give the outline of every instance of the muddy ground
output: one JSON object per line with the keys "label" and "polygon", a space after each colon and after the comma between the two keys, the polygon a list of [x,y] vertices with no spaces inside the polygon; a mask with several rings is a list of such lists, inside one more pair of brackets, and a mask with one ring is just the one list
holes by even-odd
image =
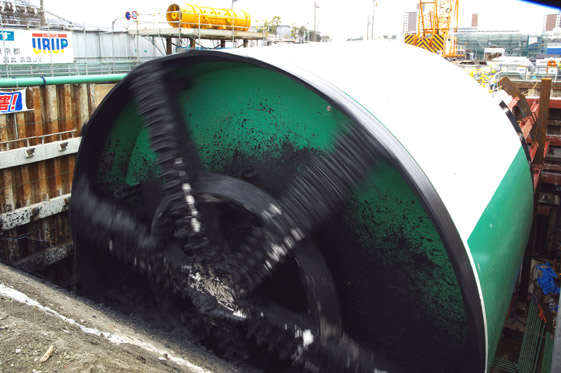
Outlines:
{"label": "muddy ground", "polygon": [[[211,353],[190,342],[189,337],[172,325],[168,328],[153,327],[135,322],[126,317],[88,300],[76,296],[69,292],[0,264],[0,372],[197,372],[242,372],[241,368],[219,359]],[[52,354],[44,363],[39,362],[52,345]]]}

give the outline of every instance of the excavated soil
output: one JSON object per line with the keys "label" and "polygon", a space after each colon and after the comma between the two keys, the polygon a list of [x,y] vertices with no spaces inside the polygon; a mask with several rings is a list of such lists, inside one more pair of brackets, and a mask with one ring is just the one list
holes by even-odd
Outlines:
{"label": "excavated soil", "polygon": [[[210,352],[190,342],[188,334],[175,326],[162,327],[165,323],[154,323],[140,322],[73,294],[48,283],[0,264],[0,372],[194,372],[198,373],[213,372],[240,372],[244,370],[220,359]],[[45,362],[39,362],[52,345],[53,352]]]}

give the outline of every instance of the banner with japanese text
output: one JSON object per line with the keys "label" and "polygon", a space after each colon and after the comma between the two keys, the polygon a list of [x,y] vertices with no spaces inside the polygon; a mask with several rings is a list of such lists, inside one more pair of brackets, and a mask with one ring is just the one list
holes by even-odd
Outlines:
{"label": "banner with japanese text", "polygon": [[3,64],[39,64],[62,63],[70,63],[74,61],[74,57],[72,41],[72,33],[67,31],[24,30],[7,30],[5,29],[0,32],[0,58]]}
{"label": "banner with japanese text", "polygon": [[0,91],[0,114],[6,114],[19,112],[28,110],[26,106],[26,90],[26,89],[9,92],[4,92]]}

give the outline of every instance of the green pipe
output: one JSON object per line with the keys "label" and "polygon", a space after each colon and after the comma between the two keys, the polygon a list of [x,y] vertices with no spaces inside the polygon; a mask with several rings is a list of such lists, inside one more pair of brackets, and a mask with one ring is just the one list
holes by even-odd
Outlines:
{"label": "green pipe", "polygon": [[0,88],[9,88],[20,87],[37,86],[63,84],[97,83],[114,82],[122,80],[127,74],[104,74],[102,75],[87,75],[65,76],[42,77],[6,78],[0,78]]}

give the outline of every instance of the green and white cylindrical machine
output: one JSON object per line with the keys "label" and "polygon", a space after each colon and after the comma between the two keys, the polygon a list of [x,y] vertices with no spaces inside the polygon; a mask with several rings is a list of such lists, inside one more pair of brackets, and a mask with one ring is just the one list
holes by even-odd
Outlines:
{"label": "green and white cylindrical machine", "polygon": [[[373,351],[406,371],[489,371],[498,342],[528,237],[533,205],[533,189],[528,160],[513,126],[499,105],[472,79],[455,66],[433,54],[412,46],[383,42],[371,42],[244,49],[227,52],[193,51],[150,62],[134,71],[113,90],[90,119],[77,160],[71,211],[78,260],[86,288],[89,277],[99,281],[99,268],[112,259],[99,257],[113,252],[122,263],[143,262],[143,266],[173,280],[171,286],[190,297],[193,289],[209,295],[241,318],[253,337],[269,340],[273,350],[288,350],[290,359],[313,371],[368,370],[379,367],[361,351]],[[207,275],[230,291],[220,292],[199,279]],[[113,217],[106,222],[92,210],[102,210]],[[292,332],[283,338],[281,325]],[[281,329],[261,336],[263,329]],[[188,280],[180,280],[179,266]]]}

